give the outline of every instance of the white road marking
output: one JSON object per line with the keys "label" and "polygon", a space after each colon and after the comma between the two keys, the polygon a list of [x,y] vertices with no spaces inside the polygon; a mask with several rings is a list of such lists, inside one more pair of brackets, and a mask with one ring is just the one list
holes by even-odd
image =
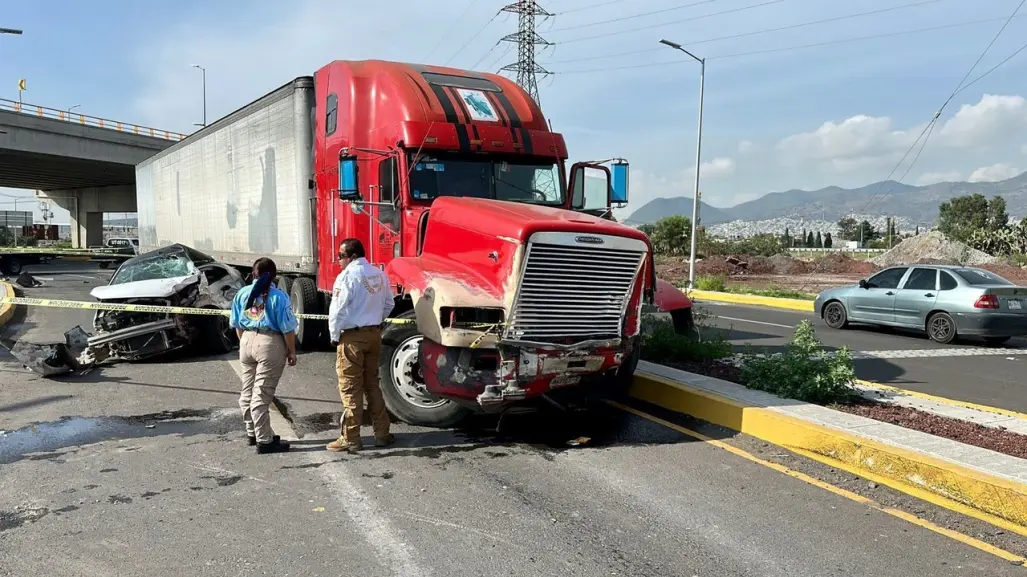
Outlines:
{"label": "white road marking", "polygon": [[790,325],[760,321],[738,318],[717,315],[717,318],[729,321],[749,323],[754,324],[777,327],[781,328],[794,329],[795,327],[794,325]]}

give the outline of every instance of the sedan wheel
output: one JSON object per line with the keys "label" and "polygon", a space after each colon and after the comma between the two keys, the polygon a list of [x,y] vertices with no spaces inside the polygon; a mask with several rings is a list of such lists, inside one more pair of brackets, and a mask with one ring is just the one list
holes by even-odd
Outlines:
{"label": "sedan wheel", "polygon": [[843,305],[839,302],[831,302],[824,308],[824,319],[827,326],[833,329],[841,329],[847,327],[847,314]]}
{"label": "sedan wheel", "polygon": [[957,334],[956,327],[953,319],[948,313],[940,312],[931,316],[928,321],[927,331],[930,338],[936,342],[943,344],[951,343],[956,338]]}

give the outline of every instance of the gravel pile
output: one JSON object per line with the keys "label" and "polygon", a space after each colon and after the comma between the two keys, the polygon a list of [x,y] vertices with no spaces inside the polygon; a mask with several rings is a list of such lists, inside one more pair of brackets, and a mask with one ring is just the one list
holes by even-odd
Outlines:
{"label": "gravel pile", "polygon": [[947,239],[944,234],[938,231],[931,232],[912,237],[903,241],[890,250],[872,259],[873,264],[883,267],[902,265],[934,263],[974,266],[979,266],[996,262],[996,258],[984,252],[971,248],[963,243]]}

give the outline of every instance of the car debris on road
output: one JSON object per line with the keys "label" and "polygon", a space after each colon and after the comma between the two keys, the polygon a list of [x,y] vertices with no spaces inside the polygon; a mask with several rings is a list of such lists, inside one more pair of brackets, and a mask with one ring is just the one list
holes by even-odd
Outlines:
{"label": "car debris on road", "polygon": [[[155,357],[192,345],[204,354],[225,354],[234,348],[236,338],[226,315],[192,315],[130,310],[96,310],[93,322],[94,334],[89,334],[80,326],[65,332],[65,343],[35,344],[20,341],[11,348],[11,353],[30,370],[47,377],[74,372],[83,374],[97,364],[116,360],[135,361]],[[94,288],[90,294],[102,304],[155,306],[223,310],[230,308],[233,297],[246,284],[243,275],[232,267],[218,263],[210,256],[180,244],[175,244],[128,259],[117,270],[107,285]]]}

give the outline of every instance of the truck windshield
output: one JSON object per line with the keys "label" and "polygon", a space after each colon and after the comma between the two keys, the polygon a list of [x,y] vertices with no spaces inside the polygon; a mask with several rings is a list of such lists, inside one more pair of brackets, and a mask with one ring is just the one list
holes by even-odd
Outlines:
{"label": "truck windshield", "polygon": [[529,159],[512,161],[451,155],[422,155],[415,158],[411,157],[410,184],[410,194],[414,200],[430,201],[441,196],[453,196],[483,198],[543,205],[561,205],[565,201],[558,164]]}

